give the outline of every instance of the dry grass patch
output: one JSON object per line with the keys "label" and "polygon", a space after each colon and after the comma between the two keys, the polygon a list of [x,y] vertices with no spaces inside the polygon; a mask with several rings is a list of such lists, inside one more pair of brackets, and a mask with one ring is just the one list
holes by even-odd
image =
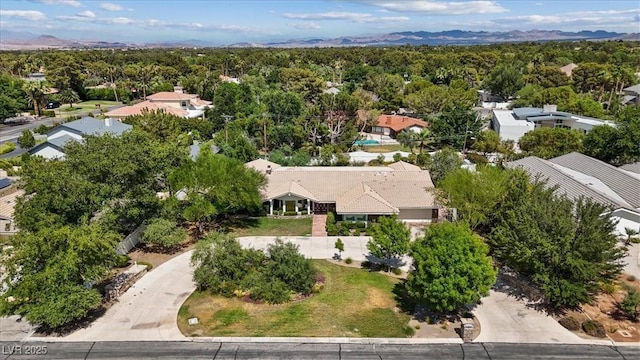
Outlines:
{"label": "dry grass patch", "polygon": [[396,144],[390,144],[386,145],[372,145],[364,146],[364,151],[372,153],[382,153],[399,151],[406,152],[410,152],[408,148],[402,145]]}
{"label": "dry grass patch", "polygon": [[[399,311],[392,291],[398,279],[360,269],[339,266],[323,260],[316,260],[313,265],[325,275],[325,287],[321,292],[307,299],[280,305],[256,304],[245,302],[239,299],[211,295],[205,292],[196,292],[187,299],[179,311],[178,326],[185,336],[289,336],[320,337],[406,337],[405,332],[410,316]],[[198,317],[199,325],[187,325],[190,317]]]}

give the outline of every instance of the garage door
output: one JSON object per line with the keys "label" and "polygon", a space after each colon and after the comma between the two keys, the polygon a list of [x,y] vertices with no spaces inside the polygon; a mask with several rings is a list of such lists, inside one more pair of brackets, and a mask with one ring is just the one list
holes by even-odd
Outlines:
{"label": "garage door", "polygon": [[403,220],[426,220],[431,219],[432,211],[431,209],[401,209],[398,215],[398,219]]}

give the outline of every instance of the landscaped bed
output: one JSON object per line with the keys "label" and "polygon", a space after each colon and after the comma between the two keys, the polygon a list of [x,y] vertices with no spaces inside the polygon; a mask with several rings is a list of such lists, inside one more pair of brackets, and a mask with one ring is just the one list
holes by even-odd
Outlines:
{"label": "landscaped bed", "polygon": [[[407,325],[411,315],[400,312],[393,290],[399,279],[363,270],[336,265],[324,260],[314,260],[313,264],[325,277],[324,288],[318,293],[306,299],[280,305],[258,304],[244,301],[237,298],[227,298],[197,291],[188,298],[180,309],[178,317],[178,326],[185,336],[281,336],[292,337],[296,336],[311,337],[407,337],[405,331],[413,331]],[[188,325],[188,318],[198,317],[199,321],[198,325]]]}

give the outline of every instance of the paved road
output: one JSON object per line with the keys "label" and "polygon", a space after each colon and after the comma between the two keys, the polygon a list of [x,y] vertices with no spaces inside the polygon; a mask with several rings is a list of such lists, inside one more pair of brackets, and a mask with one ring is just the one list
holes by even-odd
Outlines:
{"label": "paved road", "polygon": [[[348,360],[355,359],[405,360],[416,359],[459,360],[476,359],[480,360],[555,359],[607,360],[635,360],[639,358],[640,347],[613,347],[590,345],[515,344],[423,344],[413,345],[328,343],[320,344],[296,343],[282,343],[270,344],[266,343],[190,342],[83,342],[79,343],[1,343],[0,360],[13,359],[185,359],[296,359]],[[43,349],[46,345],[47,355],[30,356],[17,354],[30,350]],[[22,346],[19,350],[14,346]],[[16,355],[10,355],[13,350]]]}
{"label": "paved road", "polygon": [[536,343],[550,343],[585,344],[589,342],[567,330],[551,317],[542,312],[535,310],[528,301],[518,299],[501,291],[491,290],[490,296],[482,298],[482,304],[478,305],[473,311],[481,325],[481,332],[474,342]]}
{"label": "paved road", "polygon": [[32,121],[27,124],[14,126],[4,126],[0,131],[0,144],[8,141],[15,140],[21,135],[22,131],[35,129],[41,125],[52,126],[54,118],[40,118],[42,119]]}

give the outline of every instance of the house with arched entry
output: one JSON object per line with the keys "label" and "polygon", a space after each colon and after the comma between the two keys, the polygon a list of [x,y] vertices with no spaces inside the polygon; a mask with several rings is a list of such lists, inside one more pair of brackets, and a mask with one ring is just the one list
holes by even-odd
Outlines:
{"label": "house with arched entry", "polygon": [[433,190],[433,184],[429,172],[414,165],[403,162],[397,162],[387,166],[364,167],[360,166],[332,167],[285,167],[259,158],[245,165],[265,174],[268,182],[262,192],[265,209],[269,215],[295,214],[299,215],[312,214],[336,213],[339,219],[346,221],[370,221],[380,216],[396,214],[400,220],[408,222],[427,222],[434,221],[441,217],[440,205],[436,202]]}

